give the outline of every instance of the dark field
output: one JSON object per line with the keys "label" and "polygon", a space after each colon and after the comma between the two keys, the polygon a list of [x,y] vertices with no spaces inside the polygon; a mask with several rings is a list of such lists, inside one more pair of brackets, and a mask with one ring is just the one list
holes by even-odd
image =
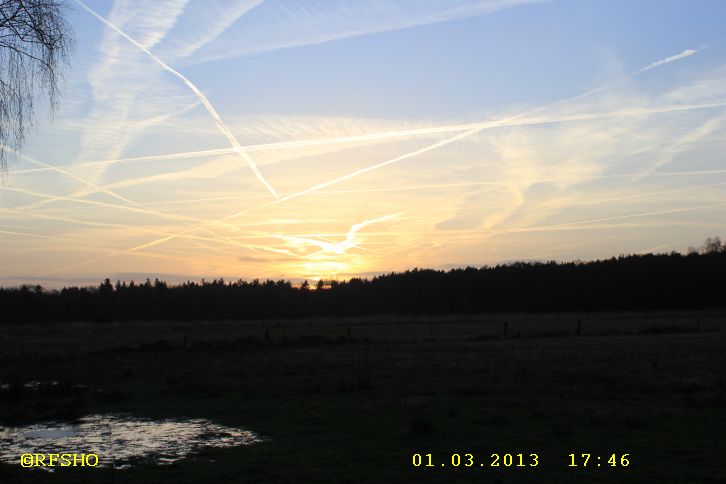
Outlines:
{"label": "dark field", "polygon": [[[374,318],[338,320],[243,322],[61,324],[4,326],[0,338],[0,381],[17,384],[0,392],[0,419],[8,425],[110,412],[139,416],[203,418],[252,430],[271,440],[247,447],[207,450],[176,464],[158,467],[152,459],[125,470],[57,468],[53,473],[0,464],[0,482],[178,483],[219,482],[580,482],[709,483],[726,482],[726,331],[725,313],[613,313],[424,318]],[[492,454],[539,454],[538,467],[489,467]],[[570,453],[592,453],[588,467],[568,468]],[[412,454],[432,454],[436,467],[413,467]],[[22,381],[58,381],[53,388],[22,389]],[[611,454],[629,454],[627,467],[606,464]],[[451,466],[451,454],[462,455],[460,467]],[[465,468],[466,453],[473,454],[476,465]]]}

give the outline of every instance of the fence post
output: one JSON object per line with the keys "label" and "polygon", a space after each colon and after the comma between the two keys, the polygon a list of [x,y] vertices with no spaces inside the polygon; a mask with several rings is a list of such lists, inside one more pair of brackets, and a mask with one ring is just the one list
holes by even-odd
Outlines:
{"label": "fence post", "polygon": [[582,323],[581,319],[578,319],[577,324],[577,336],[582,336]]}
{"label": "fence post", "polygon": [[508,328],[508,321],[505,320],[503,324],[503,335],[506,339],[508,336],[508,332],[509,334]]}

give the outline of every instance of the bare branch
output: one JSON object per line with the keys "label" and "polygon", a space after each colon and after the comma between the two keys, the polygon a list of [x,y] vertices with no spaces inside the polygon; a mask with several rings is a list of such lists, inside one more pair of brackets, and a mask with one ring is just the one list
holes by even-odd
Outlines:
{"label": "bare branch", "polygon": [[0,0],[0,171],[5,170],[8,157],[15,157],[22,147],[27,127],[32,125],[34,108],[40,96],[46,98],[52,109],[56,109],[59,84],[62,80],[62,69],[67,63],[74,44],[72,29],[64,17],[69,7],[66,0]]}

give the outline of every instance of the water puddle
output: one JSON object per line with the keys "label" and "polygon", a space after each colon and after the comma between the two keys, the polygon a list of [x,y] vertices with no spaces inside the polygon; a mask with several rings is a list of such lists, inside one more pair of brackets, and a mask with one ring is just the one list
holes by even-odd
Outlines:
{"label": "water puddle", "polygon": [[57,381],[37,381],[33,380],[22,384],[0,381],[0,391],[8,391],[13,390],[17,391],[20,389],[33,392],[44,393],[56,391],[57,392],[62,391],[66,392],[70,390],[75,391],[84,391],[88,388],[84,385],[62,385]]}
{"label": "water puddle", "polygon": [[117,415],[90,415],[73,422],[47,422],[21,426],[0,426],[0,462],[18,464],[21,455],[29,453],[59,454],[70,453],[98,454],[98,467],[107,467],[113,465],[117,468],[126,468],[136,461],[143,459],[162,465],[172,464],[206,447],[219,448],[247,445],[262,442],[263,438],[250,431],[219,425],[204,419],[174,420],[170,419],[156,420]]}

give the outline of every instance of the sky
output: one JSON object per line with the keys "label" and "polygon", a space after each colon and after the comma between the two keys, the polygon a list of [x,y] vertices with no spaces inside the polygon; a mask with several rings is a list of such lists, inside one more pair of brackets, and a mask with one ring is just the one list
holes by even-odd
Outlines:
{"label": "sky", "polygon": [[0,286],[38,283],[48,287],[95,284],[102,280],[159,278],[174,282],[204,278],[313,280],[368,276],[420,267],[442,269],[500,264],[517,260],[588,260],[629,253],[684,251],[713,235],[726,235],[726,37],[726,2],[719,0],[187,0],[72,0],[69,15],[78,42],[66,74],[60,106],[51,118],[41,105],[22,153],[0,181]]}

